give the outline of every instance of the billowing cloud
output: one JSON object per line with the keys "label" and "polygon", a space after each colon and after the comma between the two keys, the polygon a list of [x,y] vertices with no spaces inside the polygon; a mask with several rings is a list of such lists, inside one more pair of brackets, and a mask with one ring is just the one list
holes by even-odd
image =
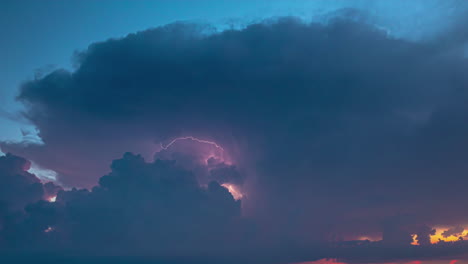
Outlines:
{"label": "billowing cloud", "polygon": [[[123,157],[112,162],[111,172],[100,178],[99,184],[90,190],[80,189],[62,190],[50,183],[43,185],[35,178],[36,184],[44,190],[42,196],[36,196],[20,211],[2,211],[0,235],[0,260],[17,263],[26,263],[33,260],[54,263],[68,262],[81,263],[109,263],[117,261],[122,263],[287,263],[324,258],[338,258],[350,263],[363,261],[384,262],[391,260],[431,259],[449,256],[463,256],[468,244],[460,242],[452,245],[430,246],[425,239],[435,231],[424,225],[417,232],[420,245],[426,246],[416,250],[409,244],[411,236],[402,229],[397,219],[387,223],[385,231],[389,234],[381,241],[373,242],[369,241],[303,244],[281,232],[266,228],[265,223],[242,215],[241,200],[236,200],[234,195],[217,181],[201,184],[194,172],[184,168],[185,163],[179,163],[175,160],[159,160],[147,162],[139,155],[125,153]],[[26,164],[26,160],[7,154],[8,162]],[[43,196],[50,191],[57,196],[55,201],[46,201]]]}
{"label": "billowing cloud", "polygon": [[[67,186],[92,187],[107,170],[108,164],[126,151],[140,153],[146,158],[175,159],[177,164],[208,184],[207,191],[201,191],[189,176],[174,184],[191,193],[219,192],[228,209],[219,215],[233,216],[237,204],[220,184],[226,181],[242,184],[248,198],[242,205],[242,212],[259,222],[265,234],[272,234],[278,244],[306,246],[332,240],[351,239],[365,235],[380,237],[387,229],[402,231],[395,240],[411,243],[411,234],[419,234],[424,244],[435,225],[457,226],[468,223],[468,212],[462,210],[468,198],[465,190],[468,152],[467,69],[463,35],[456,31],[427,42],[412,42],[391,37],[384,31],[365,23],[341,19],[325,24],[308,24],[290,18],[249,25],[245,29],[209,34],[204,26],[180,23],[131,34],[123,38],[93,44],[75,57],[77,67],[74,71],[58,70],[23,85],[18,99],[27,106],[26,117],[39,129],[44,145],[21,146],[3,143],[2,150],[24,156],[43,167],[58,172],[60,182]],[[90,192],[82,191],[65,192],[77,196],[77,215],[88,215],[93,207],[98,213],[102,233],[119,226],[101,224],[113,208],[109,203],[94,205],[94,198],[106,189],[102,199],[132,199],[135,190],[119,181],[133,180],[120,171],[130,170],[132,175],[147,175],[151,169],[168,166],[164,161],[144,163],[140,157],[126,156],[125,161],[114,162],[112,173],[100,179],[100,187]],[[163,149],[173,138],[190,136],[217,143],[228,156],[222,157],[213,145],[187,141],[184,148],[196,150]],[[388,220],[400,216],[395,226],[387,226]],[[119,196],[111,196],[113,188],[119,189]],[[199,203],[197,197],[181,196]],[[181,200],[174,209],[186,206]],[[125,211],[121,224],[131,212]],[[218,184],[209,184],[210,180],[216,180]],[[149,189],[141,193],[149,195]]]}
{"label": "billowing cloud", "polygon": [[419,227],[416,234],[417,236],[417,240],[420,246],[421,245],[429,245],[431,244],[431,240],[430,236],[435,235],[436,231],[436,230],[428,226],[424,225]]}
{"label": "billowing cloud", "polygon": [[111,173],[100,178],[99,184],[90,191],[74,189],[67,191],[60,191],[54,203],[38,199],[26,207],[27,216],[17,223],[2,230],[7,244],[4,248],[36,250],[40,249],[48,252],[62,249],[66,251],[71,249],[75,252],[83,254],[102,255],[134,255],[178,257],[189,256],[202,256],[207,252],[231,252],[248,243],[247,239],[252,239],[251,234],[243,232],[245,223],[240,219],[240,201],[236,201],[226,188],[213,181],[205,188],[200,187],[194,174],[177,166],[174,161],[166,161],[158,160],[152,163],[146,163],[141,156],[126,153],[122,159],[113,161]]}
{"label": "billowing cloud", "polygon": [[20,232],[14,228],[18,223],[22,221],[29,210],[31,205],[39,201],[43,201],[55,195],[62,188],[50,182],[43,185],[35,175],[28,172],[31,163],[23,158],[9,154],[0,157],[0,180],[2,184],[0,186],[0,246],[1,250],[5,250],[8,244],[15,245],[18,240],[25,239],[25,234]]}
{"label": "billowing cloud", "polygon": [[452,236],[458,236],[462,235],[465,229],[464,228],[460,226],[456,226],[456,227],[451,228],[447,230],[442,233],[442,236],[446,238]]}
{"label": "billowing cloud", "polygon": [[28,172],[30,168],[31,164],[29,161],[23,158],[9,154],[0,157],[0,180],[2,183],[0,187],[0,202],[5,209],[16,211],[20,211],[24,209],[25,206],[31,203],[55,194],[61,188],[50,182],[43,185],[36,176]]}

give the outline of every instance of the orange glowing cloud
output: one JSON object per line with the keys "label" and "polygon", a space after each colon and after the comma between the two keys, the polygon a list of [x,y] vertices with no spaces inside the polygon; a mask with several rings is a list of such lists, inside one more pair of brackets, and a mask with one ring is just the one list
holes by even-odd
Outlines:
{"label": "orange glowing cloud", "polygon": [[442,233],[450,229],[446,227],[435,227],[436,231],[435,235],[430,236],[431,240],[431,244],[432,242],[434,244],[440,242],[438,241],[451,242],[455,242],[459,240],[459,237],[464,237],[468,235],[468,230],[465,230],[461,233],[457,235],[453,235],[446,237],[443,236]]}

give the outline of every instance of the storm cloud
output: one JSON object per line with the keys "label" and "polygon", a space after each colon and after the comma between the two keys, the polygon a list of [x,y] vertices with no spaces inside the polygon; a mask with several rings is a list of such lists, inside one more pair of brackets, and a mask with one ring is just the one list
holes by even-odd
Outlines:
{"label": "storm cloud", "polygon": [[41,199],[46,199],[54,195],[58,192],[61,188],[51,182],[44,184],[34,175],[28,172],[31,165],[29,161],[23,158],[9,154],[5,156],[0,156],[0,177],[2,184],[0,187],[0,202],[2,205],[2,209],[5,209],[15,211],[20,211],[27,205]]}
{"label": "storm cloud", "polygon": [[[140,243],[156,232],[177,232],[166,237],[180,238],[185,227],[192,231],[191,224],[180,222],[181,230],[170,225],[193,216],[202,225],[200,231],[214,236],[211,244],[185,250],[201,250],[205,247],[224,245],[221,233],[211,233],[210,228],[239,221],[241,213],[253,219],[262,226],[262,234],[270,234],[279,242],[299,248],[335,239],[342,240],[365,236],[380,237],[388,226],[401,232],[403,240],[410,244],[411,234],[419,234],[422,243],[426,243],[434,225],[462,225],[468,223],[468,211],[462,209],[467,203],[468,113],[467,105],[468,67],[464,48],[465,40],[459,29],[431,40],[415,42],[394,38],[381,29],[352,19],[338,18],[326,24],[305,23],[293,18],[283,18],[250,25],[243,29],[217,32],[208,26],[184,23],[172,24],[93,44],[75,56],[76,70],[57,70],[43,77],[23,83],[18,99],[27,107],[24,116],[39,129],[44,145],[23,145],[1,143],[2,151],[21,155],[59,174],[59,182],[66,186],[91,187],[97,184],[99,177],[107,173],[108,164],[128,151],[141,154],[151,162],[145,163],[142,157],[129,154],[112,164],[112,173],[100,179],[95,189],[59,193],[55,207],[66,201],[65,213],[84,218],[89,214],[97,214],[96,227],[82,219],[73,240],[83,246],[87,232],[111,233],[129,222],[135,227],[133,239]],[[169,154],[165,147],[173,138],[191,136],[217,142],[230,157],[211,164],[207,158],[178,151]],[[148,210],[130,206],[137,198],[159,208],[139,219],[159,219],[161,205],[149,201],[168,201],[167,216],[154,230],[141,229],[132,217]],[[221,184],[225,182],[240,184],[247,195],[241,207]],[[203,176],[208,186],[206,190],[199,187],[190,173]],[[199,233],[195,232],[184,240],[190,245]],[[149,175],[165,175],[161,171],[177,177],[162,176],[155,182]],[[200,212],[191,211],[207,205],[212,209]],[[235,230],[240,227],[221,226],[218,230]],[[166,243],[168,252],[178,239]],[[167,192],[168,197],[148,199]],[[139,175],[142,182],[136,181],[130,175]]]}

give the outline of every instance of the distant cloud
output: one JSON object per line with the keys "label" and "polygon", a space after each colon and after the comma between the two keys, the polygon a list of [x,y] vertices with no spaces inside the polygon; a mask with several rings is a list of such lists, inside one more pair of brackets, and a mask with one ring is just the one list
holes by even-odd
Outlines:
{"label": "distant cloud", "polygon": [[464,228],[460,226],[456,226],[456,227],[451,228],[447,230],[442,233],[442,236],[446,238],[450,236],[459,236],[463,234]]}

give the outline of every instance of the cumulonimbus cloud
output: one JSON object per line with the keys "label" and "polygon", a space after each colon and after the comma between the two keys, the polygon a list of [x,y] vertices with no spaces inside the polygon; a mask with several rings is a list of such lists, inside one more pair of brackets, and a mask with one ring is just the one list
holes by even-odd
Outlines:
{"label": "cumulonimbus cloud", "polygon": [[[464,38],[453,37],[458,31],[427,42],[413,42],[394,38],[372,25],[341,19],[325,24],[308,24],[292,19],[280,19],[273,22],[253,24],[241,30],[228,30],[207,36],[198,25],[180,23],[131,34],[123,38],[96,43],[76,56],[77,67],[74,71],[58,70],[23,85],[18,99],[27,106],[26,117],[39,128],[44,146],[20,146],[2,143],[2,150],[21,155],[59,173],[61,182],[66,185],[92,187],[107,170],[108,164],[128,150],[151,158],[162,142],[188,135],[216,142],[228,152],[238,169],[252,172],[256,177],[245,186],[251,204],[246,206],[263,227],[285,241],[307,245],[329,240],[331,236],[343,239],[352,239],[363,235],[380,236],[387,220],[399,214],[402,220],[398,222],[405,236],[419,232],[422,227],[440,225],[461,225],[468,222],[468,214],[462,209],[468,199],[465,188],[468,125],[468,110],[466,106],[468,78],[465,73],[468,65],[463,48]],[[235,174],[225,171],[219,177],[231,178]]]}

